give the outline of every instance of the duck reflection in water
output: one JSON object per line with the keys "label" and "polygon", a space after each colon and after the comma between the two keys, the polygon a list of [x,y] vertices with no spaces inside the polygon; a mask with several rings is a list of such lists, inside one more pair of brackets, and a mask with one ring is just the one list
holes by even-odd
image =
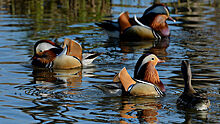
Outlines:
{"label": "duck reflection in water", "polygon": [[158,122],[157,116],[160,114],[157,111],[162,108],[162,106],[158,101],[157,99],[151,99],[147,98],[147,99],[143,97],[138,97],[140,98],[134,98],[127,100],[129,101],[124,101],[122,102],[126,104],[123,104],[122,109],[120,112],[120,116],[124,119],[121,121],[120,122],[124,124],[125,123],[129,123],[130,121],[130,119],[138,119],[139,123],[143,123],[145,122],[150,123],[154,123]]}
{"label": "duck reflection in water", "polygon": [[[167,37],[159,40],[141,40],[137,41],[129,40],[121,40],[113,38],[109,38],[108,41],[108,43],[106,47],[117,47],[117,44],[121,51],[119,52],[126,53],[135,53],[133,52],[142,50],[141,51],[154,53],[155,55],[162,56],[166,56],[168,54],[166,50],[169,46],[169,43],[170,39],[171,38]],[[112,44],[115,42],[116,42],[116,44]]]}
{"label": "duck reflection in water", "polygon": [[207,111],[195,111],[197,112],[193,111],[183,111],[185,112],[182,111],[178,113],[185,113],[185,118],[184,116],[185,121],[182,123],[187,124],[192,124],[195,122],[193,120],[195,119],[200,120],[204,120],[205,121],[209,118],[208,115],[209,115]]}
{"label": "duck reflection in water", "polygon": [[61,123],[59,122],[68,123],[72,123],[76,120],[72,119],[69,119],[65,114],[65,113],[70,111],[68,107],[70,107],[74,106],[74,100],[72,101],[68,100],[68,99],[73,97],[79,93],[79,90],[81,86],[82,78],[82,69],[78,68],[67,70],[57,70],[46,68],[33,68],[33,71],[31,77],[33,77],[33,81],[31,81],[31,83],[19,86],[18,88],[21,90],[24,90],[27,95],[34,96],[33,99],[30,99],[32,102],[31,106],[26,106],[18,108],[19,109],[26,114],[31,116],[34,120],[42,122]]}
{"label": "duck reflection in water", "polygon": [[[33,87],[34,89],[29,90],[31,91],[26,91],[26,93],[31,94],[39,95],[45,97],[58,97],[57,94],[62,95],[69,94],[76,94],[75,90],[77,91],[81,85],[82,79],[82,69],[78,68],[66,70],[57,70],[45,68],[34,68],[33,73],[32,71],[33,81],[31,84],[28,85],[33,85]],[[55,91],[59,89],[60,90],[59,92]],[[63,96],[59,96],[61,97]]]}

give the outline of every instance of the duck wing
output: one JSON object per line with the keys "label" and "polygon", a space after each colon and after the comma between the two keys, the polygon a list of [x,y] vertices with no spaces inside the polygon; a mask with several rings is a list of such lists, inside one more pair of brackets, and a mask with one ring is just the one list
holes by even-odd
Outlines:
{"label": "duck wing", "polygon": [[82,49],[81,45],[77,42],[68,38],[67,37],[64,41],[63,46],[63,48],[67,47],[67,50],[66,55],[77,57],[81,62],[82,60]]}
{"label": "duck wing", "polygon": [[111,83],[113,84],[99,85],[92,85],[95,87],[101,90],[106,94],[113,95],[121,95],[124,91],[123,90],[123,86],[119,83]]}
{"label": "duck wing", "polygon": [[184,109],[188,109],[203,110],[207,110],[210,105],[210,102],[205,94],[196,93],[188,94],[183,93],[178,99],[177,102],[177,106]]}
{"label": "duck wing", "polygon": [[98,23],[94,23],[98,26],[101,27],[106,30],[111,31],[120,31],[120,27],[118,22],[113,21],[109,20],[105,20],[105,21]]}

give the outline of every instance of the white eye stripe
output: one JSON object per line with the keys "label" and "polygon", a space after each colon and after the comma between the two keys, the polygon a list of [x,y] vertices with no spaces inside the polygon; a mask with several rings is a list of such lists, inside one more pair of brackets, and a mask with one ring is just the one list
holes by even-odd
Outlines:
{"label": "white eye stripe", "polygon": [[36,52],[42,52],[46,50],[48,50],[52,48],[56,48],[57,47],[48,43],[40,43],[36,48]]}
{"label": "white eye stripe", "polygon": [[152,58],[156,59],[154,58],[157,57],[153,54],[151,54],[147,56],[143,59],[141,64],[138,69],[137,74],[138,74],[143,65],[150,61],[152,61]]}

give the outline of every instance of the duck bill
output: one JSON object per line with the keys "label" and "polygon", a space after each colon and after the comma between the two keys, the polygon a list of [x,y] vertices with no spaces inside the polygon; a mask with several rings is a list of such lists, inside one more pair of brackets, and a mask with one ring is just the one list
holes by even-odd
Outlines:
{"label": "duck bill", "polygon": [[174,20],[170,15],[168,18],[168,19],[174,22],[176,22],[175,18]]}
{"label": "duck bill", "polygon": [[166,61],[164,60],[160,60],[159,58],[158,63],[164,63]]}

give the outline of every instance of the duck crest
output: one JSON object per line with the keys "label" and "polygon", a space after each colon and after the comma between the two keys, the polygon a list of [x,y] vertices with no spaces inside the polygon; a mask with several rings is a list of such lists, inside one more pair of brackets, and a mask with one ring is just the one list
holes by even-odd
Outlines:
{"label": "duck crest", "polygon": [[58,45],[50,40],[42,40],[38,41],[36,44],[35,42],[34,48],[34,52],[36,55],[36,49],[39,44],[43,43],[47,43],[52,45],[52,46],[60,48],[59,45]]}
{"label": "duck crest", "polygon": [[143,61],[145,57],[151,54],[152,53],[147,53],[143,55],[138,59],[138,60],[135,66],[134,74],[134,78],[138,78],[135,76],[138,76],[138,72],[140,68],[140,66],[141,66]]}
{"label": "duck crest", "polygon": [[[164,4],[155,4],[153,5],[147,9],[145,10],[144,15],[148,14],[152,12],[163,13],[164,14],[168,14],[169,10],[167,6]],[[156,7],[160,7],[160,8],[158,8]],[[163,8],[161,8],[161,7],[165,7]],[[164,11],[164,9],[165,9],[165,10]],[[166,11],[166,9],[167,9],[167,10]],[[155,11],[154,12],[154,10],[155,10]]]}

